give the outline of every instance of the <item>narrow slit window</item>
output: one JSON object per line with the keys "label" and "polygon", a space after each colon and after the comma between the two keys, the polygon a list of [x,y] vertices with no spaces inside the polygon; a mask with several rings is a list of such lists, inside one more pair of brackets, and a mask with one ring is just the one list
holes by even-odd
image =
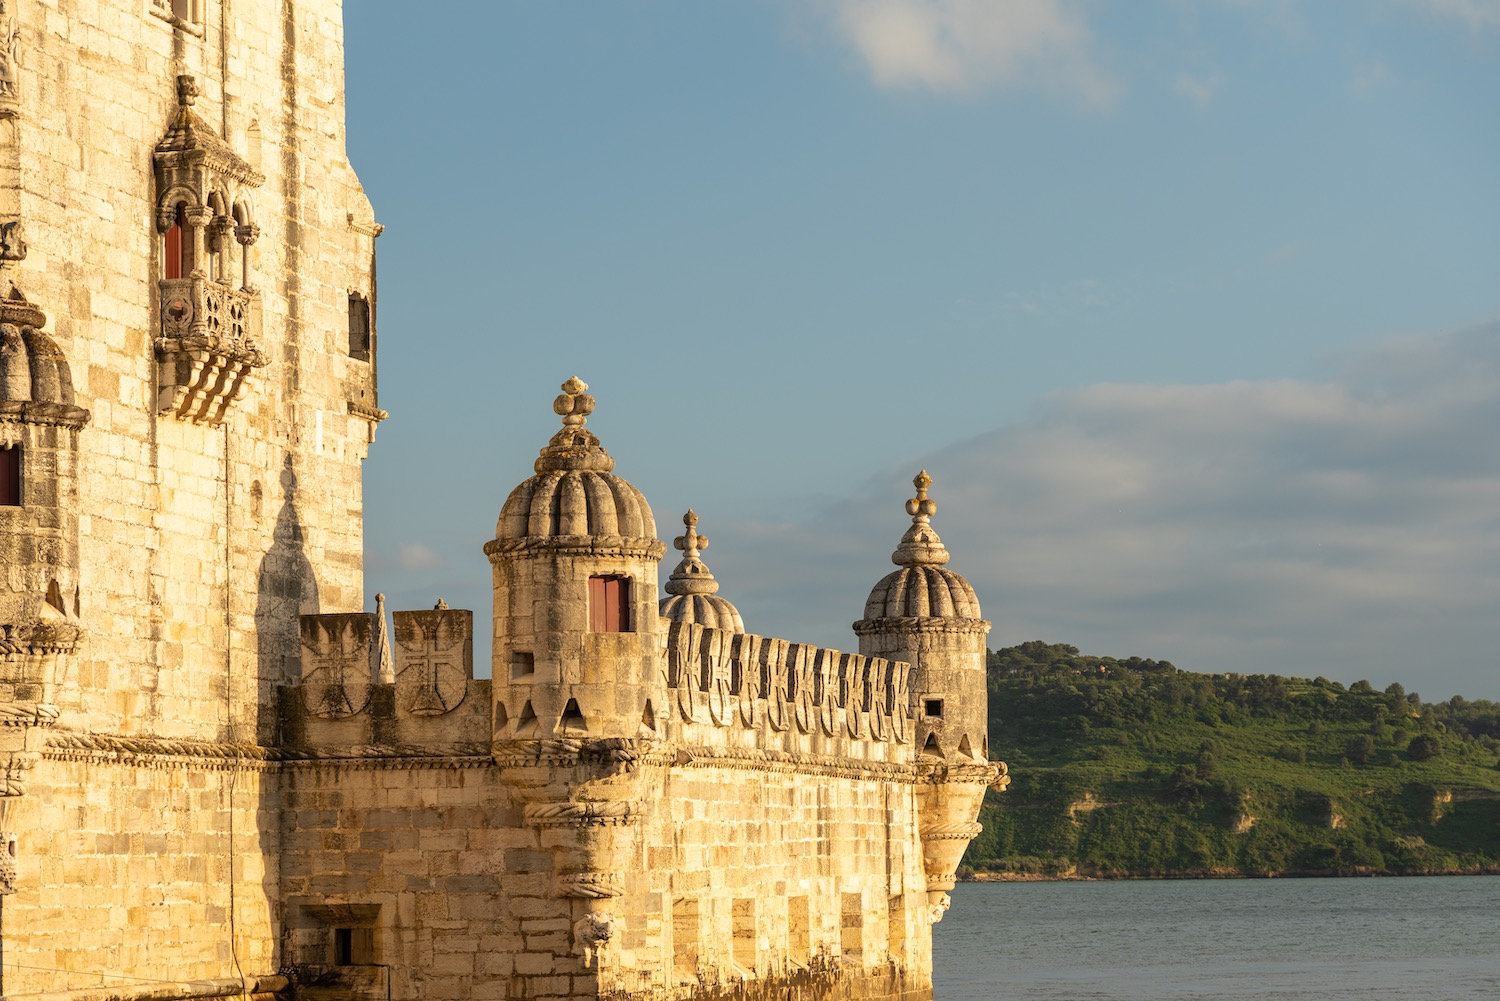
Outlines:
{"label": "narrow slit window", "polygon": [[612,576],[594,576],[589,579],[590,632],[632,632],[630,612],[631,589],[629,577]]}
{"label": "narrow slit window", "polygon": [[6,448],[0,448],[0,506],[21,506],[21,447],[17,445]]}
{"label": "narrow slit window", "polygon": [[348,300],[348,352],[350,357],[358,360],[367,361],[371,360],[370,309],[368,300],[358,293],[350,293]]}

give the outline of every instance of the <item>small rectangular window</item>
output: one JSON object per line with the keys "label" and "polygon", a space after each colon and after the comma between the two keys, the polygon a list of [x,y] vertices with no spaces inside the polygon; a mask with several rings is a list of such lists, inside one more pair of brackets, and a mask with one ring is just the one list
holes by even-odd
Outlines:
{"label": "small rectangular window", "polygon": [[589,579],[589,598],[590,632],[631,632],[632,628],[630,613],[631,595],[630,578],[618,576],[594,576]]}
{"label": "small rectangular window", "polygon": [[532,678],[535,673],[535,661],[533,653],[524,651],[512,651],[510,665],[512,681]]}
{"label": "small rectangular window", "polygon": [[941,718],[943,715],[943,699],[924,699],[924,713],[927,717],[936,718]]}
{"label": "small rectangular window", "polygon": [[17,445],[6,448],[0,448],[0,506],[21,506],[21,447]]}

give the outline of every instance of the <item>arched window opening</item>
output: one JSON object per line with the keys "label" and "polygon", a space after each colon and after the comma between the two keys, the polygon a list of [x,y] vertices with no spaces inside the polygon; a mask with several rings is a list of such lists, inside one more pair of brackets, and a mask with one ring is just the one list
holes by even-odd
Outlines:
{"label": "arched window opening", "polygon": [[358,292],[350,292],[348,299],[348,353],[351,358],[363,361],[371,361],[370,312],[368,300]]}
{"label": "arched window opening", "polygon": [[180,203],[175,206],[172,224],[163,236],[163,277],[169,280],[180,279],[190,272],[192,268],[190,242],[184,239],[186,203]]}
{"label": "arched window opening", "polygon": [[21,490],[21,446],[16,445],[8,447],[0,447],[0,506],[22,507]]}

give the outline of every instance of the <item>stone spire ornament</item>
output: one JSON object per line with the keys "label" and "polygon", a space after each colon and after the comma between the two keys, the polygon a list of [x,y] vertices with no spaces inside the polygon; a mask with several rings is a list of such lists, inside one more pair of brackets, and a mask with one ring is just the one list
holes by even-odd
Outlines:
{"label": "stone spire ornament", "polygon": [[743,622],[735,606],[726,599],[718,596],[719,584],[699,555],[708,547],[709,538],[697,532],[698,516],[691,508],[683,517],[686,532],[674,539],[674,547],[683,553],[683,558],[664,586],[669,596],[660,602],[659,613],[670,621],[695,622],[705,626],[740,633],[744,632]]}
{"label": "stone spire ornament", "polygon": [[674,539],[673,547],[684,553],[684,557],[671,575],[665,587],[667,593],[677,595],[702,594],[715,594],[719,588],[718,583],[699,556],[709,546],[709,538],[697,533],[698,516],[690,509],[684,516],[685,534]]}
{"label": "stone spire ornament", "polygon": [[917,495],[906,502],[905,509],[912,518],[912,525],[906,531],[891,558],[893,563],[901,567],[940,566],[949,563],[950,555],[937,533],[931,528],[930,520],[937,510],[937,503],[928,497],[927,492],[932,483],[932,479],[926,470],[921,470],[913,480]]}
{"label": "stone spire ornament", "polygon": [[588,385],[574,375],[559,387],[564,391],[554,399],[553,409],[562,419],[562,427],[542,450],[534,464],[536,473],[571,471],[611,472],[615,465],[613,458],[605,451],[597,437],[585,427],[587,418],[594,410],[595,398],[587,393]]}

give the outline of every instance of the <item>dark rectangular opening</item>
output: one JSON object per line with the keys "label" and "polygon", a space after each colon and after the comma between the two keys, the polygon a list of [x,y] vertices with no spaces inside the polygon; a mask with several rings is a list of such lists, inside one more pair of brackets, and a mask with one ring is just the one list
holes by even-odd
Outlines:
{"label": "dark rectangular opening", "polygon": [[590,632],[632,632],[630,617],[630,578],[618,576],[594,576],[589,578],[589,598]]}
{"label": "dark rectangular opening", "polygon": [[334,927],[333,932],[333,966],[361,966],[375,964],[374,943],[375,928],[367,926],[355,926],[353,927]]}
{"label": "dark rectangular opening", "polygon": [[370,310],[368,300],[358,293],[351,293],[348,299],[348,351],[350,357],[358,360],[369,361],[371,357],[370,322]]}
{"label": "dark rectangular opening", "polygon": [[535,673],[535,661],[533,653],[526,651],[512,651],[510,666],[512,680],[531,679]]}
{"label": "dark rectangular opening", "polygon": [[928,717],[937,718],[941,718],[943,714],[943,699],[929,699],[924,700],[924,714]]}
{"label": "dark rectangular opening", "polygon": [[21,506],[21,447],[17,445],[9,448],[0,448],[0,506]]}

